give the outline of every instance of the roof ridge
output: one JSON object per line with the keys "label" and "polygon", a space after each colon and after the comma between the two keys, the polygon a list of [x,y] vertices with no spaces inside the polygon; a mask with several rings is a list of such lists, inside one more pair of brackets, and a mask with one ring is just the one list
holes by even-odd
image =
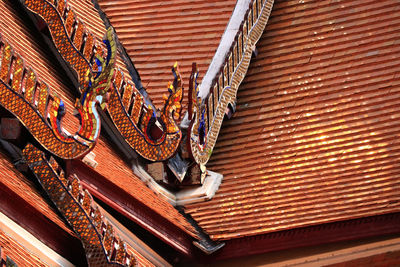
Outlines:
{"label": "roof ridge", "polygon": [[[243,0],[238,2],[223,36],[219,47],[200,86],[196,84],[198,70],[194,66],[193,70],[193,76],[196,80],[192,80],[189,95],[191,98],[189,105],[189,119],[191,122],[189,129],[191,154],[196,162],[204,167],[211,155],[217,139],[227,108],[234,110],[237,91],[240,84],[243,80],[248,69],[253,51],[264,30],[269,18],[272,8],[274,0]],[[232,18],[244,16],[241,21]],[[249,2],[249,6],[247,10],[242,9]],[[236,30],[236,35],[230,34]]]}

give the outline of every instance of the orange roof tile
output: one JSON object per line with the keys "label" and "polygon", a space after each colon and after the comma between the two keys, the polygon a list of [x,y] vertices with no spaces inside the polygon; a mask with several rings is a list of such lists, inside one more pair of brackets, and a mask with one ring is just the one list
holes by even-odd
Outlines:
{"label": "orange roof tile", "polygon": [[[57,70],[60,67],[55,63],[49,61],[44,48],[39,45],[36,38],[31,33],[24,22],[18,17],[12,5],[7,2],[0,1],[0,32],[10,43],[14,47],[15,51],[21,54],[27,65],[31,66],[37,72],[39,79],[47,83],[50,87],[51,92],[55,92],[60,96],[66,104],[67,110],[66,116],[63,121],[63,125],[67,131],[73,132],[79,128],[78,121],[72,114],[74,99],[71,93],[74,89],[66,87]],[[140,179],[134,175],[132,171],[111,148],[111,145],[101,137],[94,151],[97,156],[96,159],[99,164],[96,170],[107,178],[113,183],[127,191],[132,197],[137,199],[182,229],[192,234],[196,231],[173,206],[167,202],[158,198],[150,189],[146,187]],[[68,1],[79,16],[90,30],[99,38],[102,39],[106,29],[102,21],[93,5],[90,1],[79,1],[72,0]],[[117,64],[126,74],[128,73],[123,62],[120,59]],[[118,162],[121,164],[114,164],[110,165],[109,162]],[[28,195],[30,190],[27,190]]]}
{"label": "orange roof tile", "polygon": [[72,235],[75,235],[60,217],[56,213],[52,207],[47,202],[38,191],[33,183],[29,180],[13,167],[12,163],[0,152],[0,173],[3,175],[0,175],[0,187],[7,188],[11,191],[17,194],[28,203],[37,210],[37,212],[48,218],[48,219],[56,224],[68,233]]}
{"label": "orange roof tile", "polygon": [[121,158],[116,152],[111,149],[111,145],[103,138],[100,138],[98,143],[93,150],[96,156],[95,160],[98,164],[95,170],[100,174],[104,176],[116,186],[127,192],[129,195],[143,203],[143,204],[162,216],[172,223],[193,236],[197,236],[195,230],[177,210],[169,203],[165,200],[159,197],[141,181],[138,177],[134,175],[132,170]]}
{"label": "orange roof tile", "polygon": [[[186,220],[171,204],[164,200],[159,198],[152,190],[145,186],[143,182],[139,178],[134,175],[132,170],[112,148],[113,147],[102,136],[93,151],[96,155],[95,160],[99,163],[95,170],[114,184],[129,193],[133,198],[137,199],[144,204],[173,223],[175,225],[192,235],[196,231]],[[76,13],[78,17],[86,26],[98,39],[102,39],[106,31],[104,24],[97,11],[90,0],[79,1],[77,0],[69,0],[68,2]],[[127,77],[130,77],[125,65],[120,56],[118,56],[117,66],[122,70]],[[110,164],[111,161],[115,164]]]}
{"label": "orange roof tile", "polygon": [[0,1],[0,33],[10,44],[14,49],[25,61],[26,65],[33,68],[37,75],[39,80],[45,82],[50,88],[51,94],[55,93],[62,98],[67,108],[67,112],[63,120],[63,126],[67,131],[72,132],[79,128],[79,120],[72,115],[72,111],[74,108],[74,98],[72,94],[74,89],[66,86],[59,71],[58,63],[49,60],[48,51],[38,43],[37,37],[33,35],[33,31],[27,25],[17,14],[18,14],[13,5],[6,1]]}
{"label": "orange roof tile", "polygon": [[27,250],[17,242],[13,239],[0,230],[0,245],[2,252],[6,256],[7,256],[12,260],[19,266],[30,266],[34,267],[41,266],[48,266],[36,256]]}
{"label": "orange roof tile", "polygon": [[[197,62],[200,72],[200,79],[204,76],[218,46],[223,33],[234,9],[237,0],[204,0],[188,1],[176,0],[172,1],[134,0],[113,1],[105,0],[98,0],[100,6],[110,20],[127,52],[131,58],[141,77],[143,85],[157,107],[162,107],[162,95],[167,92],[167,82],[173,80],[171,69],[175,61],[178,61],[185,89],[188,85],[192,62]],[[188,101],[185,96],[184,102]]]}
{"label": "orange roof tile", "polygon": [[231,120],[224,122],[218,141],[208,166],[211,170],[223,173],[224,179],[219,190],[211,201],[187,206],[186,210],[213,239],[229,239],[318,224],[400,211],[400,156],[400,138],[399,107],[400,101],[399,44],[400,2],[393,0],[369,1],[289,1],[277,0],[267,26],[257,46],[259,55],[252,62],[246,77],[238,92],[237,112]]}

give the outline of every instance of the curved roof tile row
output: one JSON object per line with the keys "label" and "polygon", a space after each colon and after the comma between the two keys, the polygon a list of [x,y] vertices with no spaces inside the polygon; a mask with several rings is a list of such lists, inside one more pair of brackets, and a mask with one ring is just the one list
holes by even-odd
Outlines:
{"label": "curved roof tile row", "polygon": [[224,174],[222,185],[211,201],[186,206],[186,210],[213,239],[222,240],[266,233],[300,227],[400,211],[400,138],[400,60],[398,56],[400,49],[399,14],[400,2],[395,0],[371,1],[289,1],[277,0],[267,26],[257,46],[258,56],[253,59],[246,77],[239,89],[237,111],[231,120],[225,121],[207,168]]}

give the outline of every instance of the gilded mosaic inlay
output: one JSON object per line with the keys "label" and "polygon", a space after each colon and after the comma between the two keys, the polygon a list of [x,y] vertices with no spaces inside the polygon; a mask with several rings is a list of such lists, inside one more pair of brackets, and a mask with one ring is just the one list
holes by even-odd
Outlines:
{"label": "gilded mosaic inlay", "polygon": [[[163,161],[173,156],[179,146],[182,136],[181,131],[174,120],[180,116],[181,104],[183,94],[180,77],[176,64],[173,68],[174,83],[168,86],[169,95],[165,99],[165,104],[159,115],[150,104],[145,103],[143,97],[130,80],[123,76],[121,71],[115,70],[116,74],[113,83],[112,91],[108,104],[108,112],[115,125],[128,144],[143,157],[152,161]],[[84,85],[80,87],[85,89],[85,74],[89,64],[94,73],[98,70],[96,65],[92,58],[98,56],[102,57],[104,46],[89,32],[85,28],[77,16],[65,1],[57,1],[56,5],[45,0],[25,0],[25,5],[33,12],[41,16],[47,23],[55,45],[60,53],[64,58],[78,74],[80,83]],[[159,136],[154,134],[157,127],[163,133]],[[85,35],[85,43],[81,40]],[[82,55],[79,51],[83,51]]]}
{"label": "gilded mosaic inlay", "polygon": [[[108,92],[112,77],[114,67],[115,48],[110,50],[111,54],[107,62],[98,58],[103,71],[96,74],[96,77],[92,77],[88,69],[85,76],[89,85],[83,93],[81,99],[77,100],[75,107],[77,115],[81,124],[79,131],[74,135],[70,135],[63,131],[60,125],[65,112],[65,107],[63,101],[57,96],[52,94],[45,83],[37,80],[35,72],[30,68],[25,66],[23,59],[17,54],[13,52],[11,45],[1,37],[0,44],[3,52],[2,54],[0,84],[0,104],[17,117],[33,136],[44,148],[60,158],[67,159],[82,157],[93,148],[100,132],[100,119],[95,107],[97,103],[104,102],[102,97]],[[107,42],[113,44],[111,31],[109,31]]]}
{"label": "gilded mosaic inlay", "polygon": [[85,249],[88,262],[90,266],[113,266],[117,265],[130,266],[137,266],[137,261],[134,255],[128,251],[129,245],[120,239],[111,223],[107,221],[87,190],[82,189],[79,179],[75,176],[65,177],[64,171],[53,158],[47,159],[44,153],[29,143],[23,151],[24,158],[46,192],[80,239]]}

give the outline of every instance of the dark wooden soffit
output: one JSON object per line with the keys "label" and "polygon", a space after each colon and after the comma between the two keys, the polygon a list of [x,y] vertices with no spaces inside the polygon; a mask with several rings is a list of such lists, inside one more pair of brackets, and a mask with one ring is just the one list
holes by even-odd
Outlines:
{"label": "dark wooden soffit", "polygon": [[92,169],[79,160],[74,160],[71,165],[72,169],[71,171],[79,177],[83,186],[94,196],[128,219],[132,221],[164,242],[182,254],[187,257],[193,257],[193,250],[196,249],[193,244],[194,239],[188,234],[178,227],[139,201],[128,194],[128,193],[112,184],[109,180]]}
{"label": "dark wooden soffit", "polygon": [[400,213],[389,213],[391,214],[380,215],[339,222],[329,223],[321,225],[312,226],[273,233],[235,239],[227,240],[224,247],[219,251],[209,257],[208,260],[212,261],[258,254],[295,248],[318,245],[343,241],[347,241],[370,237],[400,233]]}

